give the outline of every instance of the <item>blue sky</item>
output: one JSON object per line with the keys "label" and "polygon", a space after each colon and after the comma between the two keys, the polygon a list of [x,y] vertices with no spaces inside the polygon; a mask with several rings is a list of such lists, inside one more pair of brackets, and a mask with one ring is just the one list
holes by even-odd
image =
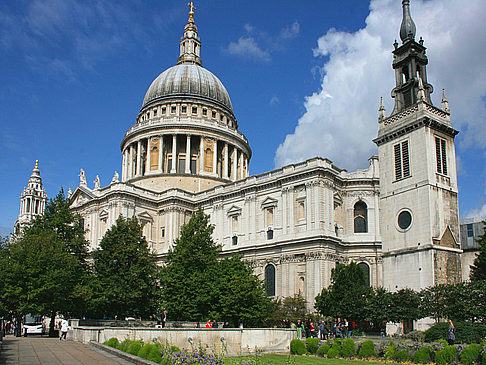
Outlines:
{"label": "blue sky", "polygon": [[[162,71],[176,63],[179,49],[178,43],[187,20],[187,1],[109,0],[19,0],[0,2],[0,148],[0,235],[9,232],[19,212],[19,197],[37,158],[48,195],[54,197],[61,187],[75,189],[80,168],[85,169],[89,185],[98,174],[103,187],[110,182],[115,170],[120,171],[121,162],[120,143],[125,131],[133,125],[148,86]],[[219,77],[229,92],[240,129],[247,137],[253,152],[250,168],[252,174],[261,173],[282,165],[318,155],[328,158],[349,171],[366,167],[368,157],[376,153],[376,146],[370,141],[376,136],[379,97],[383,96],[388,113],[394,104],[389,94],[394,82],[391,51],[401,22],[401,1],[397,0],[231,1],[204,0],[196,3],[195,18],[201,40],[203,65]],[[486,134],[485,121],[486,69],[484,63],[486,52],[486,2],[479,0],[411,0],[412,16],[417,26],[417,37],[423,36],[429,57],[428,75],[435,89],[432,101],[440,106],[441,89],[446,88],[454,125],[460,132],[456,139],[461,217],[486,214]]]}

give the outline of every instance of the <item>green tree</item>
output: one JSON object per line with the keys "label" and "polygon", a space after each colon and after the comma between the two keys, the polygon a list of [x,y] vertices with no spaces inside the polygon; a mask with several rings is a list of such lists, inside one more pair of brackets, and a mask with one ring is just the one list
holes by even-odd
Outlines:
{"label": "green tree", "polygon": [[[486,281],[486,229],[485,233],[478,238],[476,242],[478,242],[480,246],[479,253],[476,257],[474,261],[473,265],[471,265],[470,280],[473,281]],[[482,221],[485,228],[486,228],[486,221]]]}
{"label": "green tree", "polygon": [[147,242],[142,232],[142,227],[136,218],[125,219],[121,215],[114,224],[105,234],[100,244],[100,248],[93,252],[93,259],[95,278],[93,283],[95,300],[95,307],[99,315],[106,315],[112,317],[116,315],[121,317],[130,316],[149,318],[157,313],[159,308],[160,290],[158,281],[159,271],[154,254],[150,252]]}
{"label": "green tree", "polygon": [[166,257],[166,265],[162,268],[161,281],[163,306],[168,312],[169,318],[176,320],[204,321],[209,318],[229,322],[234,326],[242,322],[246,325],[259,325],[269,316],[270,304],[270,299],[265,296],[263,284],[253,273],[249,265],[236,256],[219,260],[221,247],[214,242],[211,236],[214,228],[209,223],[209,217],[199,210],[193,215],[187,224],[182,226],[180,236],[169,251]]}
{"label": "green tree", "polygon": [[69,213],[68,204],[61,189],[59,194],[47,204],[45,214],[36,218],[30,225],[24,228],[20,236],[8,244],[2,259],[0,259],[1,271],[5,273],[2,285],[1,296],[2,307],[19,318],[28,313],[47,315],[51,317],[50,334],[53,335],[55,315],[60,312],[66,314],[80,314],[85,312],[85,303],[82,288],[86,286],[88,278],[87,251],[87,243],[84,239],[84,231],[81,219]]}
{"label": "green tree", "polygon": [[162,269],[161,281],[163,305],[171,319],[178,320],[193,320],[206,321],[215,301],[213,294],[217,287],[217,260],[219,255],[220,247],[214,243],[211,237],[214,227],[209,224],[209,217],[204,215],[200,209],[191,218],[188,223],[181,227],[180,237],[176,239],[173,246],[168,252],[165,261],[166,265]]}
{"label": "green tree", "polygon": [[392,303],[390,315],[390,321],[395,322],[407,321],[411,321],[419,319],[423,317],[422,312],[420,308],[421,301],[420,294],[411,289],[405,288],[392,293]]}
{"label": "green tree", "polygon": [[214,305],[211,311],[211,317],[223,321],[228,321],[231,326],[236,327],[241,323],[245,325],[254,327],[262,325],[266,319],[270,317],[271,299],[266,296],[264,286],[261,280],[254,274],[252,269],[248,263],[241,260],[241,256],[234,255],[217,262],[218,276],[215,297],[219,300]]}
{"label": "green tree", "polygon": [[368,299],[373,292],[371,288],[366,285],[365,273],[355,262],[348,265],[339,264],[332,270],[331,277],[331,284],[328,288],[324,288],[320,294],[316,298],[315,308],[323,315],[358,320],[366,317],[366,304]]}
{"label": "green tree", "polygon": [[384,322],[390,321],[393,303],[393,294],[384,288],[375,288],[373,295],[368,296],[366,307],[366,319],[372,322],[376,325],[380,325]]}
{"label": "green tree", "polygon": [[304,297],[299,293],[292,296],[285,297],[276,301],[275,306],[274,313],[272,318],[275,322],[280,323],[284,320],[288,320],[295,323],[299,319],[303,319],[307,317],[308,313],[306,306],[306,301]]}

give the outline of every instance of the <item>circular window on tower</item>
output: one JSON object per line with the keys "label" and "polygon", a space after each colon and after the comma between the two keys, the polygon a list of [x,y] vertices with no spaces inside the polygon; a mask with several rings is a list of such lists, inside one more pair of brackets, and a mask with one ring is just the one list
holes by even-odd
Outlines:
{"label": "circular window on tower", "polygon": [[398,214],[398,217],[397,222],[399,230],[404,231],[408,230],[411,226],[412,222],[412,215],[410,211],[405,209]]}

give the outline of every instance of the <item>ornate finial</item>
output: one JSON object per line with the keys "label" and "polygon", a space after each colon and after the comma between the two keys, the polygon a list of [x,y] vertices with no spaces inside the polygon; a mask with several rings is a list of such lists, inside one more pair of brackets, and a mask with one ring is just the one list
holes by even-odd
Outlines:
{"label": "ornate finial", "polygon": [[38,169],[38,160],[35,160],[35,167],[33,168]]}
{"label": "ornate finial", "polygon": [[386,112],[385,107],[383,101],[383,97],[380,97],[379,117],[378,120],[380,124],[386,117]]}
{"label": "ornate finial", "polygon": [[442,100],[441,102],[442,106],[442,110],[447,113],[450,113],[450,110],[447,97],[445,91],[445,89],[442,89]]}
{"label": "ornate finial", "polygon": [[194,9],[196,9],[192,1],[187,4],[190,7],[189,16],[188,22],[190,23],[194,23]]}
{"label": "ornate finial", "polygon": [[415,24],[411,18],[410,9],[410,0],[402,0],[403,12],[403,16],[401,25],[400,30],[400,37],[403,43],[413,40],[415,38],[416,28]]}

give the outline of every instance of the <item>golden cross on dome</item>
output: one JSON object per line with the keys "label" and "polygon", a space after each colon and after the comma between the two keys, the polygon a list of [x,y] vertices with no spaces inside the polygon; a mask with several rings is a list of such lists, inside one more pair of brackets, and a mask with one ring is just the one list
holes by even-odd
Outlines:
{"label": "golden cross on dome", "polygon": [[196,8],[193,3],[192,1],[187,4],[190,8],[189,17],[189,22],[193,23],[194,21],[193,17],[194,13],[194,9],[196,9]]}

